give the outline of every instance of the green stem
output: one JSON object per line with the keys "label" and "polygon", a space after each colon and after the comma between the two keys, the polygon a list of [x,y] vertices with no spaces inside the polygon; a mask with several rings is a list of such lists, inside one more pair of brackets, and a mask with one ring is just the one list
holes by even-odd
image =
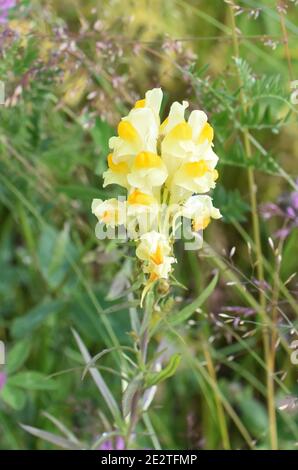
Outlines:
{"label": "green stem", "polygon": [[[148,347],[149,341],[149,331],[150,323],[152,312],[152,307],[153,303],[150,302],[150,292],[148,295],[145,310],[142,324],[139,333],[138,345],[139,347],[139,356],[140,370],[145,371],[146,367]],[[141,386],[135,393],[131,401],[129,420],[127,431],[125,439],[126,448],[129,449],[134,436],[136,427],[140,419],[140,401],[143,395],[143,390]]]}
{"label": "green stem", "polygon": [[226,450],[230,450],[231,448],[230,442],[224,410],[219,396],[217,393],[217,377],[216,373],[211,354],[210,355],[209,347],[208,343],[204,340],[203,350],[207,365],[208,372],[212,380],[211,385],[213,389],[218,418],[219,425],[222,438],[223,448]]}
{"label": "green stem", "polygon": [[286,57],[289,74],[290,79],[292,82],[293,78],[293,72],[291,60],[291,56],[289,46],[289,41],[288,34],[285,22],[284,14],[282,11],[278,10],[280,21],[281,28],[283,36],[284,44],[285,55]]}
{"label": "green stem", "polygon": [[[259,314],[263,322],[263,326],[262,330],[264,353],[266,365],[267,401],[267,405],[269,420],[270,443],[273,450],[277,449],[278,445],[276,421],[276,415],[274,395],[274,379],[272,371],[272,357],[270,353],[270,344],[269,329],[267,324],[266,305],[266,297],[263,289],[264,281],[264,272],[262,256],[262,250],[259,220],[257,209],[256,184],[253,167],[248,166],[248,182],[252,214],[253,236],[256,249],[257,273],[258,279],[260,286],[259,293],[261,310]],[[231,19],[233,47],[235,58],[240,59],[238,36],[233,8],[230,4],[229,8]],[[245,114],[248,109],[245,95],[243,89],[243,83],[237,66],[237,78],[240,91],[240,104]],[[252,152],[248,129],[242,129],[244,147],[247,158],[251,160]]]}

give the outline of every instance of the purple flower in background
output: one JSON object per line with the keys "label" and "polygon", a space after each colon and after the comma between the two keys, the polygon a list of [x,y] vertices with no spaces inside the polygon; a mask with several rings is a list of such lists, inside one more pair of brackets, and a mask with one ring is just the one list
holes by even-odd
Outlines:
{"label": "purple flower in background", "polygon": [[252,315],[256,313],[257,312],[253,309],[248,307],[238,306],[226,306],[225,308],[224,306],[224,311],[230,312],[243,315],[245,317],[251,316]]}
{"label": "purple flower in background", "polygon": [[257,312],[253,309],[248,307],[238,306],[227,306],[222,309],[226,312],[230,312],[236,315],[234,319],[233,324],[234,328],[238,327],[242,317],[248,317],[255,314]]}
{"label": "purple flower in background", "polygon": [[282,216],[283,214],[282,210],[281,210],[277,204],[271,203],[266,203],[261,205],[260,209],[262,217],[266,220],[268,220],[275,216]]}
{"label": "purple flower in background", "polygon": [[124,450],[125,448],[125,443],[123,438],[121,437],[117,437],[114,443],[112,440],[108,440],[101,444],[98,450]]}
{"label": "purple flower in background", "polygon": [[8,10],[12,8],[16,5],[16,0],[0,0],[0,10]]}
{"label": "purple flower in background", "polygon": [[[277,231],[274,235],[275,237],[283,240],[290,234],[293,229],[298,227],[298,191],[293,191],[293,192],[284,194],[278,199],[276,203],[268,203],[261,205],[260,210],[262,216],[265,220],[269,220],[273,217],[277,216],[281,218],[283,222],[283,227]],[[298,181],[295,183],[298,184]]]}
{"label": "purple flower in background", "polygon": [[298,191],[294,191],[296,192],[291,193],[291,200],[292,208],[297,211],[298,211]]}
{"label": "purple flower in background", "polygon": [[7,21],[9,10],[15,7],[16,5],[16,0],[0,0],[0,24],[5,24]]}
{"label": "purple flower in background", "polygon": [[7,378],[6,374],[4,372],[0,372],[0,391],[4,388]]}

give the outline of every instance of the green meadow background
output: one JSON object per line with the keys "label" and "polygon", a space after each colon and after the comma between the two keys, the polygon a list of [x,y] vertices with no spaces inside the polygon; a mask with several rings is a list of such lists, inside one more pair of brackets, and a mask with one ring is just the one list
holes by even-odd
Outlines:
{"label": "green meadow background", "polygon": [[[149,412],[152,427],[163,449],[267,449],[272,447],[272,432],[275,425],[280,449],[296,449],[298,441],[297,366],[291,345],[297,338],[297,269],[298,213],[297,170],[298,148],[297,116],[298,62],[298,2],[240,0],[236,3],[219,0],[97,0],[21,1],[10,13],[8,24],[0,26],[0,78],[5,84],[5,104],[0,105],[0,336],[6,347],[6,364],[0,367],[3,384],[0,393],[0,449],[57,449],[56,445],[28,434],[21,423],[62,435],[55,417],[89,447],[102,432],[114,429],[111,414],[89,374],[82,381],[83,361],[71,330],[76,329],[92,356],[111,346],[112,337],[121,345],[132,346],[130,316],[140,292],[124,295],[137,273],[129,246],[95,238],[96,220],[90,209],[93,197],[107,199],[118,193],[115,187],[102,188],[102,174],[105,170],[109,136],[114,135],[118,121],[148,89],[160,85],[164,90],[163,115],[167,112],[172,101],[188,99],[191,109],[205,109],[215,130],[215,149],[219,157],[219,179],[213,198],[224,219],[212,223],[205,233],[206,247],[199,252],[185,252],[178,242],[175,278],[188,289],[177,286],[171,290],[168,316],[197,299],[217,272],[218,282],[211,294],[192,315],[169,331],[163,329],[154,336],[153,347],[162,344],[171,351],[183,354],[177,374],[161,384]],[[97,365],[117,403],[121,406],[120,355],[106,354]],[[271,345],[269,360],[264,359],[261,330],[260,296],[265,299]],[[151,438],[139,429],[137,447],[152,448]],[[273,390],[270,395],[266,378],[271,359]],[[256,246],[253,222],[258,220],[260,247]],[[268,395],[276,414],[273,421],[268,412]],[[258,278],[260,262],[264,269],[264,281]],[[256,207],[252,206],[252,189],[256,190]],[[252,174],[255,185],[248,186]]]}

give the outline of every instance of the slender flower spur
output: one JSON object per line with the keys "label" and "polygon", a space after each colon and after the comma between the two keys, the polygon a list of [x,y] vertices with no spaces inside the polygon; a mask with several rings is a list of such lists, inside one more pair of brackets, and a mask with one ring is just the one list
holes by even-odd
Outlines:
{"label": "slender flower spur", "polygon": [[161,124],[159,115],[163,95],[160,87],[147,91],[144,99],[137,101],[128,115],[122,118],[118,126],[118,135],[110,139],[109,144],[111,151],[107,158],[108,169],[104,174],[104,187],[114,183],[127,189],[126,199],[92,200],[92,211],[99,220],[99,228],[104,226],[114,230],[120,226],[125,227],[127,236],[136,242],[136,256],[141,262],[146,278],[146,290],[156,279],[166,279],[170,276],[176,259],[172,248],[182,221],[189,221],[191,226],[190,232],[193,238],[198,237],[198,233],[207,227],[212,218],[217,219],[221,217],[220,211],[213,206],[211,197],[205,194],[214,188],[218,175],[216,168],[218,158],[213,149],[213,139],[214,133],[205,113],[199,110],[192,111],[186,120],[185,113],[188,105],[186,101],[173,103],[167,118]]}

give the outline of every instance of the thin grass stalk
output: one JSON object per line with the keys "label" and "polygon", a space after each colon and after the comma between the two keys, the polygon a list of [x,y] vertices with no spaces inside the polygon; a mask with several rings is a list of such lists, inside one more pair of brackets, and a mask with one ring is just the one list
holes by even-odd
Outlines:
{"label": "thin grass stalk", "polygon": [[[222,403],[218,395],[215,390],[214,397],[217,411],[219,426],[221,434],[223,447],[226,450],[230,450],[231,446],[227,426],[225,415],[223,408]],[[212,383],[217,384],[217,377],[216,373],[211,354],[210,355],[209,347],[208,343],[203,339],[204,344],[203,345],[203,352],[206,360],[208,372],[212,380]]]}
{"label": "thin grass stalk", "polygon": [[278,4],[277,3],[277,8],[280,20],[281,29],[283,37],[284,49],[288,67],[289,75],[291,82],[293,79],[293,72],[291,60],[291,56],[289,46],[289,40],[288,33],[285,22],[284,14],[281,8],[278,8]]}
{"label": "thin grass stalk", "polygon": [[[263,339],[264,354],[266,366],[267,400],[267,405],[269,420],[270,445],[272,450],[278,449],[278,442],[276,420],[276,414],[274,393],[274,380],[272,372],[272,360],[270,348],[270,338],[269,329],[267,324],[266,305],[266,298],[262,288],[259,292],[260,310],[260,315],[263,321],[262,335]],[[263,266],[261,241],[259,220],[257,208],[256,185],[254,172],[253,168],[249,166],[247,170],[252,215],[253,235],[256,248],[257,270],[258,280],[261,286],[264,284],[264,270]],[[230,4],[229,6],[232,30],[233,46],[235,58],[239,59],[240,57],[238,36],[233,8]],[[242,129],[243,140],[246,155],[249,160],[252,156],[252,151],[249,136],[249,131],[246,129]],[[247,105],[245,96],[243,90],[243,84],[237,67],[237,79],[240,92],[240,104],[245,114],[247,110]]]}

